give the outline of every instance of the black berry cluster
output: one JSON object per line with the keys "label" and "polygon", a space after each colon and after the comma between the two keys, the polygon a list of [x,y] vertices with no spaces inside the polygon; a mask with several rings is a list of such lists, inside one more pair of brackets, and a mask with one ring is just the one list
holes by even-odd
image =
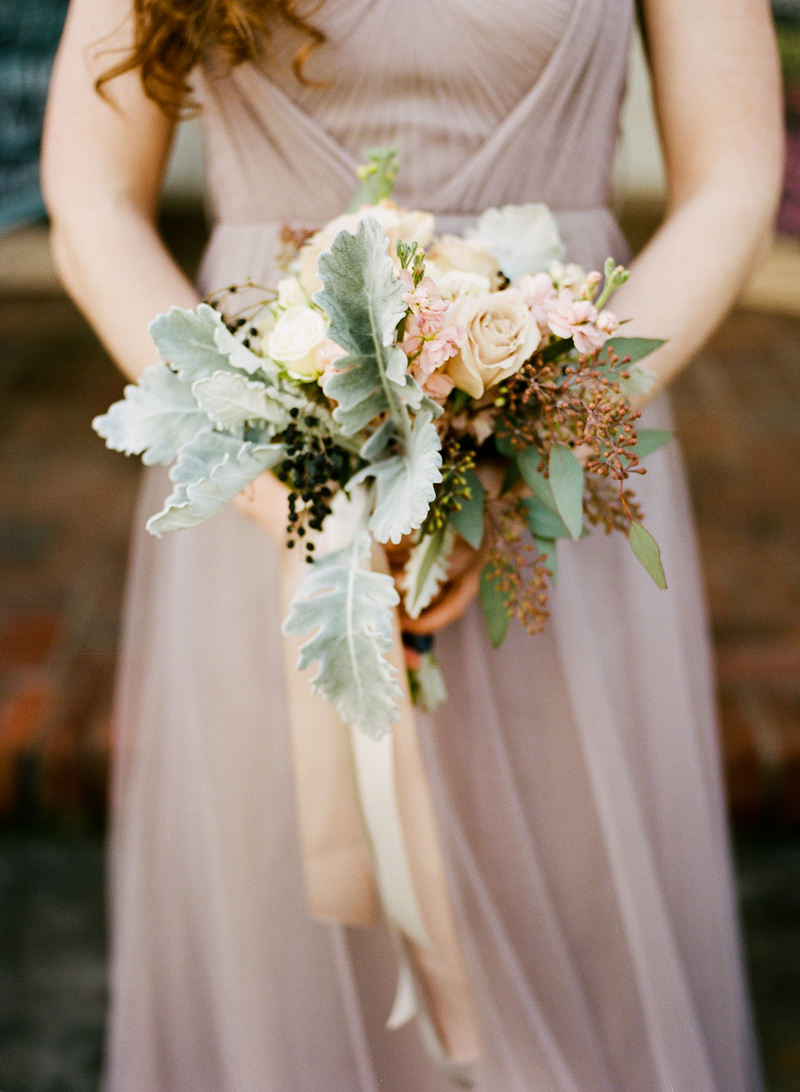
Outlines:
{"label": "black berry cluster", "polygon": [[[331,512],[332,483],[338,482],[347,468],[347,454],[336,446],[330,435],[321,430],[319,420],[311,415],[304,417],[302,430],[298,425],[299,411],[295,408],[291,412],[293,420],[284,431],[282,439],[286,447],[286,456],[278,470],[278,478],[290,487],[287,547],[294,548],[296,538],[305,539],[306,561],[313,562],[314,543],[307,539],[307,530],[321,531],[325,517]],[[298,509],[299,502],[303,502],[302,508]]]}

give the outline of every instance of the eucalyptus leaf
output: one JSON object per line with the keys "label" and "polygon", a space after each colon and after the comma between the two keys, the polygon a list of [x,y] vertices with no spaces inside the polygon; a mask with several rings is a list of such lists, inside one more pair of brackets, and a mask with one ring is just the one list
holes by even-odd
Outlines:
{"label": "eucalyptus leaf", "polygon": [[629,531],[629,540],[634,554],[660,589],[666,589],[667,583],[661,559],[660,549],[655,539],[640,523],[633,521]]}
{"label": "eucalyptus leaf", "polygon": [[369,533],[362,530],[346,548],[318,559],[309,569],[293,601],[282,631],[287,635],[302,636],[312,630],[316,631],[301,647],[297,668],[302,671],[316,661],[318,666],[312,686],[337,708],[344,721],[377,740],[386,734],[398,717],[398,701],[403,694],[395,678],[396,672],[384,655],[392,646],[392,609],[400,601],[392,578],[386,574],[372,572],[368,567],[372,545]]}
{"label": "eucalyptus leaf", "polygon": [[367,217],[359,223],[355,235],[343,230],[338,233],[329,250],[318,257],[318,274],[325,287],[312,298],[331,317],[327,335],[345,350],[347,355],[334,362],[335,370],[324,386],[325,395],[339,403],[333,414],[346,436],[352,435],[368,424],[377,414],[388,411],[402,431],[406,427],[402,400],[417,409],[423,399],[422,390],[406,374],[407,362],[404,352],[394,343],[395,329],[408,310],[402,299],[406,287],[395,275],[387,234],[375,218]]}
{"label": "eucalyptus leaf", "polygon": [[635,364],[653,353],[665,343],[663,339],[656,339],[636,337],[629,338],[623,337],[613,337],[606,342],[601,358],[607,360],[607,352],[610,347],[621,361],[624,358],[630,358],[630,363]]}
{"label": "eucalyptus leaf", "polygon": [[479,594],[480,601],[487,627],[488,636],[493,647],[499,648],[505,638],[510,618],[509,612],[505,604],[506,595],[499,589],[497,578],[489,579],[495,571],[490,561],[483,569],[480,577]]}
{"label": "eucalyptus leaf", "polygon": [[217,513],[263,471],[274,466],[281,457],[284,449],[281,445],[250,443],[223,433],[209,431],[200,434],[181,448],[177,463],[170,469],[170,477],[177,485],[166,501],[163,509],[148,520],[146,526],[149,532],[159,537],[165,533],[197,525]]}
{"label": "eucalyptus leaf", "polygon": [[528,448],[515,454],[516,463],[524,480],[534,495],[538,499],[552,512],[558,515],[558,511],[549,479],[538,469],[540,458],[539,453],[533,448]]}
{"label": "eucalyptus leaf", "polygon": [[502,483],[500,493],[504,495],[511,491],[520,479],[521,475],[516,459],[513,459],[508,462]]}
{"label": "eucalyptus leaf", "polygon": [[279,401],[270,396],[270,392],[277,389],[268,387],[262,382],[249,380],[243,375],[228,371],[218,370],[208,377],[194,382],[192,390],[198,404],[218,427],[225,429],[240,427],[246,422],[256,419],[268,421],[278,430],[285,428],[290,420],[288,409]]}
{"label": "eucalyptus leaf", "polygon": [[512,459],[516,456],[516,450],[513,446],[509,437],[505,436],[494,436],[494,440],[495,446],[499,454],[507,458]]}
{"label": "eucalyptus leaf", "polygon": [[577,541],[582,535],[582,517],[584,474],[583,468],[571,449],[563,445],[554,445],[551,449],[549,459],[549,479],[553,497],[558,513],[563,520],[572,538]]}
{"label": "eucalyptus leaf", "polygon": [[632,451],[640,458],[644,458],[658,450],[672,439],[673,435],[670,431],[655,429],[638,429],[637,441]]}
{"label": "eucalyptus leaf", "polygon": [[410,617],[415,618],[428,607],[448,577],[448,563],[455,539],[454,534],[446,525],[429,535],[424,536],[411,550],[404,571],[404,584],[405,588],[404,603],[406,612]]}
{"label": "eucalyptus leaf", "polygon": [[199,406],[191,390],[166,364],[158,363],[147,368],[137,383],[126,386],[123,399],[113,404],[105,414],[95,418],[92,423],[94,430],[105,440],[109,448],[129,454],[141,454],[146,465],[172,463],[183,445],[210,427],[209,419]]}
{"label": "eucalyptus leaf", "polygon": [[554,539],[542,538],[534,535],[534,541],[538,555],[545,559],[546,567],[550,573],[551,577],[551,582],[554,588],[557,582],[558,570],[557,543]]}
{"label": "eucalyptus leaf", "polygon": [[480,547],[483,539],[484,529],[484,512],[485,490],[476,473],[472,470],[467,470],[465,476],[470,492],[469,498],[461,498],[461,509],[449,513],[449,522],[456,531],[477,551]]}
{"label": "eucalyptus leaf", "polygon": [[523,503],[527,510],[527,522],[532,534],[535,538],[548,539],[567,538],[571,537],[570,533],[564,522],[558,514],[553,512],[535,496],[523,499]]}
{"label": "eucalyptus leaf", "polygon": [[377,487],[377,499],[369,526],[377,541],[399,543],[402,537],[421,526],[435,496],[435,484],[441,482],[441,446],[438,434],[426,410],[417,414],[405,454],[393,456],[369,465],[357,473],[348,484],[348,489],[370,477],[375,479]]}

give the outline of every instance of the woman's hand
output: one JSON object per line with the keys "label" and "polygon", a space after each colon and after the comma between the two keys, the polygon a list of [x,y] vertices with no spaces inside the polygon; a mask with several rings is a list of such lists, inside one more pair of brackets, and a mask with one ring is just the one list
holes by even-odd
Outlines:
{"label": "woman's hand", "polygon": [[288,511],[288,500],[289,490],[272,472],[266,471],[260,475],[241,493],[234,499],[233,504],[239,512],[258,523],[265,532],[281,547],[285,545],[287,537]]}

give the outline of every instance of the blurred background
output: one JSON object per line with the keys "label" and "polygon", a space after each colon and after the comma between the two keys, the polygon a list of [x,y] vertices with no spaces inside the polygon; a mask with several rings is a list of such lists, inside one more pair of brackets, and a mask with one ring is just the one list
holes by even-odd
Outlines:
{"label": "blurred background", "polygon": [[[38,182],[40,128],[50,69],[66,8],[65,0],[1,0],[0,5],[0,1091],[5,1092],[95,1092],[101,1064],[105,1002],[104,837],[111,728],[110,707],[127,548],[139,473],[138,463],[107,451],[90,429],[91,419],[121,394],[123,381],[55,279]],[[776,0],[773,6],[784,64],[788,157],[778,236],[765,266],[754,274],[736,310],[674,387],[674,405],[695,504],[716,651],[721,729],[747,953],[769,1092],[800,1092],[800,0]],[[633,46],[616,173],[614,202],[633,249],[641,248],[658,225],[664,206],[664,174],[643,51],[638,40]],[[208,232],[204,212],[202,140],[197,122],[184,123],[179,130],[164,193],[162,221],[166,240],[184,269],[195,270]]]}

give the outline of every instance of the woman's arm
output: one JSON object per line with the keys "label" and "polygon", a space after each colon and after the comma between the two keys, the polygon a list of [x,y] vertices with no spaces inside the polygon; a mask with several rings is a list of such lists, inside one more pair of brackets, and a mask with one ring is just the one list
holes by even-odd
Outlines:
{"label": "woman's arm", "polygon": [[[108,87],[111,103],[96,94],[94,81],[130,43],[129,0],[73,0],[54,68],[45,123],[42,171],[44,196],[51,217],[53,250],[60,278],[124,373],[133,380],[158,357],[147,328],[154,317],[174,305],[193,308],[199,296],[168,253],[155,227],[160,190],[174,125],[144,93],[138,72],[116,78]],[[284,539],[287,519],[287,489],[271,474],[263,475],[233,503],[277,540]]]}
{"label": "woman's arm", "polygon": [[645,362],[659,376],[649,401],[691,360],[736,299],[747,280],[766,255],[781,186],[783,158],[783,127],[780,73],[768,0],[643,0],[656,106],[665,154],[668,188],[668,210],[663,226],[633,264],[631,280],[616,294],[610,306],[620,318],[632,317],[623,334],[666,338],[668,343]]}
{"label": "woman's arm", "polygon": [[[778,60],[768,0],[643,0],[657,111],[665,152],[668,186],[668,213],[662,228],[633,264],[631,280],[612,298],[611,307],[620,318],[632,317],[623,334],[665,338],[668,343],[647,359],[646,366],[658,375],[648,400],[656,396],[692,358],[737,298],[745,282],[763,258],[769,241],[782,179],[783,147],[782,99]],[[477,592],[483,558],[478,558],[452,585],[437,604],[407,626],[417,633],[433,632],[458,619]]]}
{"label": "woman's arm", "polygon": [[174,125],[144,93],[138,73],[123,75],[108,85],[109,103],[95,92],[94,79],[117,59],[130,42],[129,0],[73,0],[53,71],[43,139],[42,178],[45,201],[51,218],[53,251],[60,278],[125,374],[134,380],[157,356],[147,330],[150,320],[173,305],[195,307],[198,295],[171,258],[158,235],[155,223],[161,185]]}

